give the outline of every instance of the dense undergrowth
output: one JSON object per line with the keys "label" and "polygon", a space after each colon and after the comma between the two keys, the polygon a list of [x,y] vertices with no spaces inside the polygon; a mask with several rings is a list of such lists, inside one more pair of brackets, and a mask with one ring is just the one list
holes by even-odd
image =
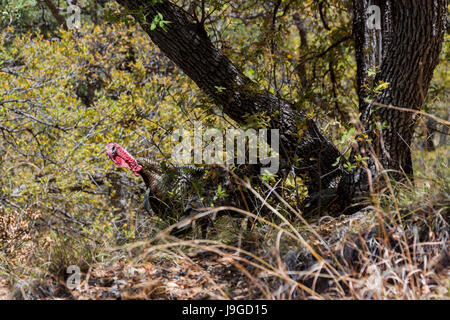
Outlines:
{"label": "dense undergrowth", "polygon": [[[250,299],[257,298],[280,299],[306,298],[317,299],[448,299],[450,290],[449,265],[449,185],[447,167],[448,149],[438,147],[431,162],[425,157],[419,160],[425,171],[433,167],[433,174],[423,179],[420,168],[414,185],[392,185],[393,195],[387,191],[373,196],[372,205],[354,215],[336,217],[318,216],[305,221],[301,214],[287,204],[278,204],[274,216],[290,210],[296,218],[282,223],[276,218],[260,217],[242,212],[242,216],[221,215],[209,229],[206,238],[201,238],[199,228],[194,226],[187,234],[177,237],[171,235],[153,218],[140,216],[137,223],[148,228],[136,230],[134,239],[128,239],[125,244],[118,246],[106,240],[102,243],[76,233],[53,230],[45,225],[41,212],[29,210],[21,216],[16,214],[2,215],[2,236],[1,276],[16,298],[78,298],[83,299],[114,298],[189,299],[222,298]],[[78,265],[82,272],[81,288],[72,291],[66,288],[67,269],[71,265]]]}
{"label": "dense undergrowth", "polygon": [[[166,161],[170,158],[170,138],[174,129],[190,126],[197,119],[209,127],[223,129],[234,125],[217,107],[152,44],[142,31],[129,22],[87,23],[77,32],[44,30],[25,32],[23,26],[6,28],[0,32],[0,298],[33,299],[261,299],[448,299],[450,295],[450,201],[449,148],[446,141],[448,122],[448,37],[427,100],[425,111],[437,117],[435,136],[428,136],[429,116],[422,115],[413,144],[414,181],[391,181],[387,187],[365,200],[366,208],[354,215],[331,217],[325,213],[310,212],[302,204],[308,193],[300,177],[265,177],[262,186],[241,186],[251,193],[259,208],[252,212],[235,208],[207,208],[184,234],[173,234],[172,220],[149,216],[142,207],[144,189],[141,181],[123,170],[113,167],[104,153],[104,145],[111,141],[119,142],[135,155]],[[274,37],[265,17],[260,17],[261,29],[226,15],[221,31],[210,35],[217,46],[243,69],[244,73],[263,88],[299,103],[311,119],[315,118],[324,132],[347,156],[358,133],[350,126],[358,117],[353,81],[355,68],[352,45],[344,41],[332,51],[327,48],[350,34],[350,19],[340,1],[332,2],[334,7],[328,11],[330,29],[325,30],[313,7],[302,3],[298,8],[306,17],[311,29],[318,30],[305,47],[299,46],[300,35],[287,16]],[[68,287],[68,267],[76,265],[81,271],[81,287],[74,289]],[[303,68],[309,82],[308,90],[299,87],[298,61],[306,57]],[[206,235],[201,232],[202,221],[226,209],[234,214],[219,214],[208,226]],[[277,43],[276,55],[267,43]],[[320,108],[311,101],[319,98],[323,101]],[[267,120],[262,117],[248,120],[259,123]],[[252,11],[251,2],[242,12]]]}

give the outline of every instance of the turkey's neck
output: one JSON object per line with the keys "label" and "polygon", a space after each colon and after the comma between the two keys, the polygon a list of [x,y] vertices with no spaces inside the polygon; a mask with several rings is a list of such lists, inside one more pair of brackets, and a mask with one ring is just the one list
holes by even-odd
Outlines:
{"label": "turkey's neck", "polygon": [[160,175],[160,171],[158,166],[156,163],[149,160],[148,159],[140,158],[139,160],[138,158],[138,162],[142,167],[142,168],[139,172],[147,188],[151,188],[150,189],[152,193],[157,193],[158,191],[158,183]]}

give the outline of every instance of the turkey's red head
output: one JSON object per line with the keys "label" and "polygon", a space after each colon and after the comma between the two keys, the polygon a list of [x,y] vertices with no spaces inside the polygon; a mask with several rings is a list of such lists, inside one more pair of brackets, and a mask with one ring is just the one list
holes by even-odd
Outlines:
{"label": "turkey's red head", "polygon": [[137,162],[122,146],[118,144],[113,142],[114,143],[108,143],[105,147],[106,152],[109,158],[119,167],[131,170],[136,176],[139,176],[139,172],[142,170],[142,166],[140,166]]}

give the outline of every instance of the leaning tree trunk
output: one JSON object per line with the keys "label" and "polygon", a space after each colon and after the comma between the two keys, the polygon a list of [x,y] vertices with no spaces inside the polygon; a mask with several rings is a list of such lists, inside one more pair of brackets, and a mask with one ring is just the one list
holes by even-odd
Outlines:
{"label": "leaning tree trunk", "polygon": [[[306,176],[310,193],[335,186],[339,181],[337,210],[341,210],[348,206],[356,196],[367,194],[370,175],[378,182],[380,170],[375,159],[379,159],[382,167],[400,172],[412,173],[410,146],[414,122],[414,113],[401,111],[384,107],[378,108],[380,104],[418,110],[423,103],[441,47],[445,25],[447,0],[377,0],[382,10],[382,30],[375,35],[366,30],[366,9],[369,4],[368,0],[354,0],[356,53],[358,68],[358,94],[360,98],[361,119],[367,136],[362,135],[364,140],[353,152],[351,162],[358,154],[369,155],[368,169],[362,167],[346,173],[332,165],[341,154],[332,143],[322,135],[315,122],[308,118],[295,104],[279,98],[268,92],[260,90],[231,63],[211,42],[202,26],[181,8],[167,0],[162,0],[154,4],[152,0],[117,0],[139,23],[155,44],[188,76],[223,109],[224,113],[240,124],[246,122],[245,114],[266,114],[272,116],[271,128],[280,129],[281,166],[287,168],[293,165],[289,162],[296,156],[301,160],[295,171]],[[365,84],[370,65],[366,60],[368,46],[373,46],[372,61],[380,65],[381,71],[375,78],[375,82],[381,80],[389,83],[389,87],[376,97],[374,103],[364,102],[371,92]],[[166,26],[167,32],[158,26],[152,30],[151,22],[158,13],[171,23]],[[300,138],[297,128],[304,125],[308,127]],[[373,129],[377,122],[388,125],[380,130]]]}
{"label": "leaning tree trunk", "polygon": [[[353,151],[350,159],[356,167],[352,172],[344,174],[339,186],[338,193],[348,195],[348,199],[341,199],[341,209],[348,205],[350,198],[354,201],[367,194],[372,180],[372,186],[379,188],[384,185],[382,170],[386,172],[389,177],[400,180],[413,173],[411,157],[411,143],[417,114],[414,110],[419,110],[423,104],[432,78],[433,72],[438,62],[445,30],[447,6],[447,0],[379,0],[375,1],[361,0],[354,0],[354,31],[358,72],[357,78],[362,130],[358,145]],[[367,22],[372,12],[367,13],[369,5],[376,5],[381,9],[380,30],[369,28]],[[369,158],[366,165],[354,160],[357,156]],[[389,86],[384,90],[377,92],[376,88],[382,81]],[[369,69],[378,73],[370,80]]]}

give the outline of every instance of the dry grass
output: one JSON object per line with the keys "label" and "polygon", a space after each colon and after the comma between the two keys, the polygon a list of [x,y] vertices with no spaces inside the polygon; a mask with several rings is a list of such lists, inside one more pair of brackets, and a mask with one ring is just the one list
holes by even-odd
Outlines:
{"label": "dry grass", "polygon": [[[319,217],[306,221],[303,216],[267,185],[267,191],[273,201],[265,202],[266,194],[260,194],[241,180],[242,185],[250,190],[271,215],[258,215],[239,209],[227,207],[211,208],[191,218],[197,223],[222,211],[234,211],[236,215],[219,215],[205,238],[200,238],[199,226],[193,227],[189,233],[175,238],[172,232],[177,225],[159,230],[154,227],[136,231],[135,238],[129,238],[125,245],[117,246],[109,239],[102,243],[76,234],[59,233],[45,227],[41,213],[30,211],[0,216],[0,236],[2,240],[2,251],[0,258],[1,296],[6,297],[5,288],[9,288],[9,297],[28,299],[239,299],[450,299],[450,254],[449,250],[450,184],[446,159],[448,150],[441,148],[435,152],[433,160],[423,156],[415,161],[420,167],[415,183],[393,183],[371,198],[372,205],[351,216]],[[80,289],[70,290],[66,287],[66,267],[74,264],[80,266],[82,272]],[[161,223],[148,218],[139,224],[154,226]]]}

